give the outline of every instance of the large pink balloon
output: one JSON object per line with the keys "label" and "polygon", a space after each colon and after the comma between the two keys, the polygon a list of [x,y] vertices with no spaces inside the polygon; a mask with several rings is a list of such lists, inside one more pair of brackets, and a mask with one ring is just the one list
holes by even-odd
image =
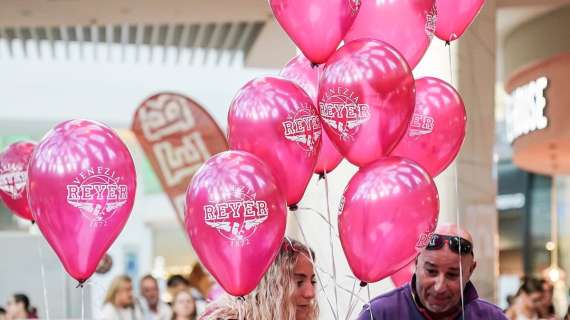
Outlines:
{"label": "large pink balloon", "polygon": [[325,68],[319,89],[319,108],[323,126],[336,147],[349,161],[358,166],[363,166],[389,154],[404,134],[413,111],[415,100],[414,81],[411,70],[403,58],[392,46],[378,40],[362,39],[348,43],[331,57]]}
{"label": "large pink balloon", "polygon": [[321,145],[321,125],[318,113],[309,96],[298,86],[292,82],[283,78],[275,77],[263,77],[251,81],[244,86],[238,93],[231,104],[228,116],[228,132],[230,149],[246,151],[258,156],[268,165],[277,181],[280,190],[285,194],[288,205],[294,207],[301,199],[312,175]]}
{"label": "large pink balloon", "polygon": [[395,287],[400,287],[408,283],[410,283],[412,278],[415,271],[415,259],[410,262],[410,263],[394,273],[389,277],[392,281]]}
{"label": "large pink balloon", "polygon": [[35,142],[23,141],[10,144],[0,155],[0,197],[9,209],[21,218],[33,221],[33,215],[29,207],[26,187],[28,183],[28,179],[27,168],[33,151],[36,145]]}
{"label": "large pink balloon", "polygon": [[462,36],[467,27],[472,23],[484,4],[485,0],[436,0],[437,12],[438,15],[436,31],[436,36],[445,41],[452,41],[457,39]]}
{"label": "large pink balloon", "polygon": [[434,33],[436,26],[436,19],[435,0],[405,0],[387,1],[369,0],[363,2],[359,15],[344,39],[347,42],[363,38],[371,38],[384,41],[395,47],[405,58],[411,68],[415,67],[424,55],[428,48]]}
{"label": "large pink balloon", "polygon": [[325,63],[327,60],[335,51],[353,23],[360,9],[360,0],[269,0],[270,5],[276,19],[285,31],[297,46],[309,60],[315,64]]}
{"label": "large pink balloon", "polygon": [[[310,61],[300,54],[292,59],[282,70],[280,75],[294,82],[302,88],[311,98],[315,106],[317,106],[318,84],[319,76],[322,72],[324,68],[324,64],[317,67],[312,67]],[[322,144],[314,171],[315,173],[320,174],[328,173],[335,169],[342,160],[343,158],[331,141],[324,129],[322,132]]]}
{"label": "large pink balloon", "polygon": [[439,208],[439,200],[436,187],[430,176],[418,165],[410,160],[397,157],[388,157],[377,161],[359,170],[350,181],[341,199],[340,215],[338,216],[340,240],[351,270],[358,279],[367,283],[376,282],[392,274],[406,265],[427,245],[436,227]]}
{"label": "large pink balloon", "polygon": [[416,104],[414,113],[407,132],[391,154],[411,159],[417,162],[433,177],[438,175],[449,166],[458,153],[464,140],[466,128],[466,111],[462,100],[459,94],[451,85],[437,78],[428,77],[416,80]]}
{"label": "large pink balloon", "polygon": [[214,156],[207,161],[193,178],[187,190],[185,226],[193,247],[201,261],[204,265],[227,292],[235,296],[244,296],[255,288],[269,267],[278,251],[284,236],[287,212],[285,200],[270,171],[260,159],[250,153],[238,151],[225,151]]}
{"label": "large pink balloon", "polygon": [[28,190],[30,204],[40,230],[60,259],[68,273],[81,283],[87,280],[95,271],[98,263],[124,227],[132,209],[136,190],[136,176],[134,164],[128,149],[114,131],[105,125],[90,120],[71,120],[60,124],[46,134],[33,153],[28,170],[29,181]]}

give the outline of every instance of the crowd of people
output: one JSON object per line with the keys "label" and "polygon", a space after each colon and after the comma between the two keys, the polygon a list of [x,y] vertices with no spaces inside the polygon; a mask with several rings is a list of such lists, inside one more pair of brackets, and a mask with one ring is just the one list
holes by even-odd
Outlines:
{"label": "crowd of people", "polygon": [[[209,276],[197,265],[189,278],[175,274],[167,280],[167,289],[172,299],[168,304],[160,300],[159,282],[151,275],[142,276],[139,285],[139,298],[135,297],[132,280],[126,276],[120,276],[114,279],[105,297],[100,316],[104,320],[271,320],[316,320],[319,316],[314,265],[315,253],[308,247],[297,241],[285,238],[275,259],[255,290],[241,300],[228,296],[212,283]],[[374,298],[363,307],[357,319],[361,320],[376,319],[465,319],[474,320],[483,319],[512,320],[557,319],[553,305],[553,287],[551,283],[534,278],[524,278],[518,292],[509,298],[509,307],[504,310],[479,298],[475,287],[470,278],[476,268],[475,246],[469,232],[454,225],[440,225],[427,246],[416,258],[416,270],[410,282],[385,294]],[[36,309],[31,306],[28,296],[16,294],[9,299],[5,310],[0,308],[0,320],[28,319],[37,317]],[[568,314],[563,320],[570,320]]]}

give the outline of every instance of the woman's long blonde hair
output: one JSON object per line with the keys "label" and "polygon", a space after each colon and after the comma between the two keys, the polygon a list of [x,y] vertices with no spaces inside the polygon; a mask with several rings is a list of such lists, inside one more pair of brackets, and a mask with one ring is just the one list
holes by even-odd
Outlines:
{"label": "woman's long blonde hair", "polygon": [[114,301],[118,291],[122,284],[127,283],[131,283],[132,285],[132,281],[130,277],[125,275],[120,275],[113,279],[113,280],[106,294],[104,301],[105,305],[107,303],[114,305]]}
{"label": "woman's long blonde hair", "polygon": [[[275,259],[262,279],[254,291],[245,297],[242,309],[246,320],[295,320],[296,314],[296,307],[292,301],[296,287],[296,283],[293,270],[300,256],[304,256],[311,261],[314,261],[314,252],[309,248],[298,241],[285,238]],[[235,297],[224,297],[207,308],[205,315],[200,320],[221,319],[238,319],[239,303]],[[311,315],[309,319],[316,320],[319,312],[318,305],[315,299],[312,308]]]}

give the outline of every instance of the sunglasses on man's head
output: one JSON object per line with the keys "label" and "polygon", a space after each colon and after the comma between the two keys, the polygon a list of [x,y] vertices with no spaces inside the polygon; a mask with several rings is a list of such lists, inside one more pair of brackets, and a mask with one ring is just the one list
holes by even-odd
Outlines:
{"label": "sunglasses on man's head", "polygon": [[446,241],[448,244],[448,246],[451,251],[457,254],[465,255],[473,253],[473,246],[471,242],[463,238],[458,236],[454,236],[434,234],[426,248],[428,250],[437,250],[442,249]]}

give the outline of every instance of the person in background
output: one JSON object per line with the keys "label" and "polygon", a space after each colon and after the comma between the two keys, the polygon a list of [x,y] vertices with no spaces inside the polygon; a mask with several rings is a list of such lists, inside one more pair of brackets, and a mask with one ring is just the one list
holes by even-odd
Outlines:
{"label": "person in background", "polygon": [[140,282],[140,292],[142,299],[140,299],[140,305],[145,320],[169,320],[172,315],[172,311],[169,305],[161,301],[158,282],[152,275],[145,275]]}
{"label": "person in background", "polygon": [[554,285],[550,281],[543,279],[542,281],[541,279],[543,291],[542,298],[538,307],[538,314],[540,319],[555,320],[556,318],[556,314],[553,301],[554,289]]}
{"label": "person in background", "polygon": [[475,260],[473,248],[473,241],[469,232],[452,224],[442,224],[437,227],[434,234],[426,248],[422,250],[416,259],[416,270],[410,283],[373,299],[370,304],[365,306],[357,319],[368,320],[372,317],[376,320],[387,319],[442,319],[497,320],[506,319],[501,310],[494,305],[479,298],[474,285],[470,282],[470,278],[477,265]]}
{"label": "person in background", "polygon": [[0,307],[0,320],[7,320],[6,315],[6,310],[4,308]]}
{"label": "person in background", "polygon": [[190,287],[188,280],[181,275],[178,274],[170,276],[167,280],[167,290],[171,298],[170,301],[170,305],[172,302],[173,298],[178,292],[186,290],[189,290],[189,285]]}
{"label": "person in background", "polygon": [[515,296],[515,299],[512,305],[506,312],[508,319],[513,320],[526,320],[539,319],[538,311],[543,299],[543,283],[538,279],[530,277],[526,277],[522,279],[522,283]]}
{"label": "person in background", "polygon": [[141,310],[135,303],[133,292],[132,280],[126,274],[115,278],[112,282],[106,294],[103,308],[101,312],[101,319],[106,320],[142,320],[143,316]]}
{"label": "person in background", "polygon": [[198,314],[202,314],[204,311],[208,303],[208,297],[212,287],[212,281],[210,277],[203,269],[199,263],[196,263],[193,268],[190,274],[189,279],[190,291],[195,302]]}
{"label": "person in background", "polygon": [[[275,259],[254,291],[246,296],[243,305],[244,319],[251,320],[314,320],[318,319],[319,310],[316,298],[315,279],[316,275],[313,263],[314,253],[311,249],[295,240],[285,238]],[[200,320],[237,320],[239,307],[237,299],[226,295],[215,302],[209,304]]]}
{"label": "person in background", "polygon": [[195,302],[190,292],[185,290],[178,292],[174,297],[172,304],[173,311],[171,319],[174,320],[197,320],[197,311]]}
{"label": "person in background", "polygon": [[30,301],[27,295],[21,293],[17,293],[9,297],[6,307],[6,320],[25,319],[33,319],[37,318],[36,309],[30,305]]}

